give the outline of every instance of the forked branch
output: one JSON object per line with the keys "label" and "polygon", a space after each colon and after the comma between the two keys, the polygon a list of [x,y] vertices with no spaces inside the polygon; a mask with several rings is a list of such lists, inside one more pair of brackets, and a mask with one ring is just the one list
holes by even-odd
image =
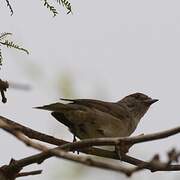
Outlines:
{"label": "forked branch", "polygon": [[[53,136],[47,135],[31,129],[8,119],[4,117],[0,116],[0,127],[17,138],[28,146],[32,147],[41,151],[41,153],[19,160],[14,160],[8,165],[4,166],[0,168],[0,172],[7,172],[3,174],[13,174],[14,171],[14,178],[22,176],[21,170],[26,166],[36,163],[40,164],[45,160],[49,158],[54,156],[65,159],[80,163],[86,165],[120,172],[128,176],[132,175],[133,173],[144,169],[148,169],[153,172],[156,171],[180,171],[180,166],[179,161],[180,153],[173,149],[167,154],[168,159],[167,162],[162,162],[158,154],[154,155],[150,161],[146,162],[127,155],[126,153],[134,144],[141,143],[149,141],[158,140],[164,138],[180,133],[180,127],[178,127],[168,130],[156,133],[145,135],[131,137],[117,138],[100,138],[83,140],[71,143],[60,139],[54,138]],[[103,161],[98,161],[92,158],[86,156],[76,155],[69,152],[75,151],[107,158],[115,159],[119,159],[130,164],[134,165],[134,167],[129,167],[122,165],[113,164],[108,162]],[[120,147],[117,149],[121,152],[104,150],[99,148],[94,148],[94,146],[109,146]],[[48,143],[52,145],[56,145],[59,147],[53,148],[46,146],[39,142],[34,142],[33,139]],[[30,171],[27,175],[34,175]],[[23,174],[25,177],[26,173]],[[117,155],[120,154],[120,156]]]}

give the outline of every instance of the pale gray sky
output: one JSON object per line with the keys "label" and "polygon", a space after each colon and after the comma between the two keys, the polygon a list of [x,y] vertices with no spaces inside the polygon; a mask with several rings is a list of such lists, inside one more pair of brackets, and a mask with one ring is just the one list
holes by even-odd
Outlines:
{"label": "pale gray sky", "polygon": [[[1,72],[1,77],[16,82],[30,84],[33,89],[29,92],[23,92],[12,90],[8,91],[8,102],[6,105],[0,104],[1,108],[1,114],[6,116],[31,127],[44,132],[53,133],[57,136],[65,134],[65,138],[70,140],[71,136],[63,126],[59,124],[46,112],[38,111],[31,108],[31,107],[48,103],[58,101],[57,84],[61,75],[69,74],[72,78],[76,93],[76,97],[83,98],[99,98],[104,100],[115,101],[130,93],[139,91],[145,93],[154,98],[160,98],[159,102],[153,105],[139,125],[135,134],[154,132],[177,126],[179,126],[179,116],[180,86],[179,82],[180,70],[180,2],[177,0],[172,1],[162,0],[131,0],[127,1],[117,0],[109,1],[105,0],[93,1],[71,1],[73,8],[73,15],[66,15],[64,9],[60,7],[59,14],[56,18],[52,18],[51,13],[42,5],[42,1],[33,0],[29,1],[19,0],[12,3],[15,13],[11,18],[4,0],[0,8],[0,19],[1,25],[0,32],[10,32],[14,33],[13,40],[26,47],[31,51],[29,56],[11,49],[3,48],[4,62]],[[148,159],[155,153],[161,151],[163,155],[172,147],[180,148],[178,135],[165,140],[136,146],[130,153],[142,158]],[[1,131],[1,151],[4,155],[1,159],[1,164],[9,162],[10,156],[17,159],[30,154],[34,151],[26,147],[5,133]],[[54,173],[48,171],[49,166],[60,172],[59,175],[64,174],[64,180],[70,179],[69,170],[65,170],[64,164],[59,165],[60,169],[55,165],[56,162],[49,160],[42,166],[46,168],[42,176],[25,178],[35,180],[53,176],[55,180],[59,179],[52,174]],[[175,180],[177,173],[158,173],[152,174],[147,171],[134,175],[131,179],[140,179],[162,178],[165,180]],[[101,170],[91,169],[88,173],[84,174],[80,179],[91,179],[97,175],[99,179],[114,179],[118,178],[117,173],[107,172]],[[72,163],[66,163],[68,168]]]}

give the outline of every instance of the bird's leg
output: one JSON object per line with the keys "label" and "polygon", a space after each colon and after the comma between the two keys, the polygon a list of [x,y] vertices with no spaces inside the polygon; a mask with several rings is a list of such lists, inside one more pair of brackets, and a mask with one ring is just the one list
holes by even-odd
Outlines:
{"label": "bird's leg", "polygon": [[120,162],[122,158],[122,152],[119,146],[117,144],[115,147],[115,153],[118,155]]}
{"label": "bird's leg", "polygon": [[77,141],[76,138],[75,134],[73,134],[73,142],[76,142]]}
{"label": "bird's leg", "polygon": [[[73,143],[77,141],[76,138],[75,134],[73,134]],[[71,151],[74,153],[75,153],[75,150]]]}
{"label": "bird's leg", "polygon": [[126,152],[127,154],[130,148],[133,144],[130,144],[123,141],[119,141],[115,146],[115,151],[117,154],[120,160],[122,159],[122,156],[126,154]]}
{"label": "bird's leg", "polygon": [[[73,143],[76,142],[77,142],[76,136],[77,135],[73,134]],[[71,152],[75,153],[76,151],[74,150]],[[77,154],[79,154],[79,151],[77,150]]]}

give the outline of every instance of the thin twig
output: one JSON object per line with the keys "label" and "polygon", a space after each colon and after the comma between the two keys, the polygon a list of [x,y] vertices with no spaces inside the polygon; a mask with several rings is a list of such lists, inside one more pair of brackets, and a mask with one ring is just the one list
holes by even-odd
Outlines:
{"label": "thin twig", "polygon": [[35,170],[37,171],[24,172],[17,174],[16,178],[17,177],[22,177],[27,176],[38,175],[42,173],[42,170]]}
{"label": "thin twig", "polygon": [[162,138],[166,138],[175,134],[180,133],[180,127],[178,127],[163,131],[156,133],[149,134],[145,135],[130,137],[110,138],[101,138],[87,139],[75,142],[70,144],[69,142],[59,139],[53,137],[33,130],[27,127],[23,126],[8,119],[4,117],[0,116],[0,120],[4,121],[5,122],[9,125],[13,125],[14,129],[15,129],[23,133],[27,136],[32,139],[34,139],[49,143],[51,144],[61,146],[59,145],[67,144],[63,146],[65,147],[64,148],[72,150],[74,150],[78,148],[81,149],[90,147],[95,146],[105,146],[107,145],[112,146],[117,145],[119,144],[120,146],[122,142],[128,145],[131,145],[144,142],[162,139]]}
{"label": "thin twig", "polygon": [[9,85],[7,81],[4,81],[0,79],[0,91],[2,99],[2,102],[5,103],[7,102],[7,98],[5,96],[5,90],[6,92],[9,87]]}
{"label": "thin twig", "polygon": [[[44,145],[34,142],[28,138],[22,133],[15,130],[6,124],[1,122],[0,124],[0,128],[1,127],[8,129],[9,134],[10,133],[23,142],[27,145],[36,149],[42,151],[47,155],[46,158],[46,159],[54,156],[69,160],[83,164],[89,166],[97,167],[102,169],[106,169],[115,171],[120,172],[128,176],[130,176],[132,170],[123,166],[111,164],[95,160],[92,159],[88,157],[80,156],[72,154],[69,153],[63,150],[58,147],[56,148],[50,149]],[[41,159],[36,159],[36,163],[39,163],[44,161],[45,160],[41,155]],[[134,172],[134,167],[133,170]]]}
{"label": "thin twig", "polygon": [[9,119],[2,116],[0,116],[0,120],[8,124],[9,125],[13,126],[14,128],[15,129],[21,132],[27,136],[32,139],[34,139],[44,142],[51,144],[60,146],[61,145],[69,142],[59,139],[58,139],[52,136],[44,134],[40,132],[34,130],[28,127],[24,126]]}

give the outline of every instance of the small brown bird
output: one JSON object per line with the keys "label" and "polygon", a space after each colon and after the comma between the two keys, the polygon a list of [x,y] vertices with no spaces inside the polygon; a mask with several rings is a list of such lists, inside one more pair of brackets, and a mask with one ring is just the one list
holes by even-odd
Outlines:
{"label": "small brown bird", "polygon": [[117,102],[106,102],[98,100],[86,99],[60,99],[69,102],[68,104],[58,103],[47,105],[40,107],[36,108],[52,111],[52,116],[56,118],[60,122],[69,128],[73,135],[81,139],[93,138],[106,137],[123,137],[128,136],[132,134],[136,128],[140,120],[147,111],[151,105],[159,100],[153,99],[144,94],[140,93],[135,93],[125,97],[121,100]]}

